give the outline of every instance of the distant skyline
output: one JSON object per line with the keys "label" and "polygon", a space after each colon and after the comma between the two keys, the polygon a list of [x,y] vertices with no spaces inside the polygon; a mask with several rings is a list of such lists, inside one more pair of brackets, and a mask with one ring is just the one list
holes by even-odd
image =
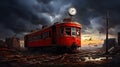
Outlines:
{"label": "distant skyline", "polygon": [[115,37],[116,37],[117,32],[120,32],[120,0],[0,0],[0,39],[5,39],[3,38],[14,36],[16,33],[18,37],[23,38],[25,34],[30,32],[30,31],[35,29],[38,28],[38,29],[41,28],[42,25],[50,25],[54,24],[54,23],[59,21],[60,23],[63,19],[64,18],[69,17],[68,13],[67,12],[69,7],[75,7],[77,11],[77,15],[73,17],[74,19],[82,25],[82,32],[83,36],[88,34],[91,35],[91,34],[94,36],[98,35],[98,37],[99,37],[98,33],[103,34],[100,36],[104,36],[105,34],[106,13],[108,11],[110,12],[110,16],[109,31],[109,35]]}

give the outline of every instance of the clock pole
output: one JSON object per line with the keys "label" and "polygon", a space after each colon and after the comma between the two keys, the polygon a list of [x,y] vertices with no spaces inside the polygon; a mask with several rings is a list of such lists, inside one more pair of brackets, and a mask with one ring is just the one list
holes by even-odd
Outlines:
{"label": "clock pole", "polygon": [[70,7],[72,8],[69,8],[68,12],[70,16],[71,22],[74,15],[75,15],[77,11],[76,10],[74,7]]}

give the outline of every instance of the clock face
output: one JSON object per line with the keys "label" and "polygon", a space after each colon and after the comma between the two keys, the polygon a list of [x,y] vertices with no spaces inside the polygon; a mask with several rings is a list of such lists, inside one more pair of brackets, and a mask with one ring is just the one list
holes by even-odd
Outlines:
{"label": "clock face", "polygon": [[75,8],[71,8],[68,10],[70,15],[75,15],[76,13],[76,9]]}

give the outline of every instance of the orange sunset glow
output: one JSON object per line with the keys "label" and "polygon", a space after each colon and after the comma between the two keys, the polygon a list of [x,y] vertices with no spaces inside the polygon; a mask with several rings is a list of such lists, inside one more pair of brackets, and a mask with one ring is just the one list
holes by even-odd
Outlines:
{"label": "orange sunset glow", "polygon": [[[103,35],[94,34],[90,35],[91,34],[82,34],[81,39],[81,45],[82,47],[87,46],[93,47],[102,46],[104,42],[105,38],[105,35],[101,34]],[[111,35],[109,35],[109,38],[115,38],[115,36]]]}

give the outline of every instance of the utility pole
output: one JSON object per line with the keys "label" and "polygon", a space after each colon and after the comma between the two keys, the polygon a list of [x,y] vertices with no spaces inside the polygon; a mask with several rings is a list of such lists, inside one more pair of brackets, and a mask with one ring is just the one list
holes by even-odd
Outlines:
{"label": "utility pole", "polygon": [[107,11],[106,18],[106,54],[108,54],[108,34],[109,22],[109,11]]}

